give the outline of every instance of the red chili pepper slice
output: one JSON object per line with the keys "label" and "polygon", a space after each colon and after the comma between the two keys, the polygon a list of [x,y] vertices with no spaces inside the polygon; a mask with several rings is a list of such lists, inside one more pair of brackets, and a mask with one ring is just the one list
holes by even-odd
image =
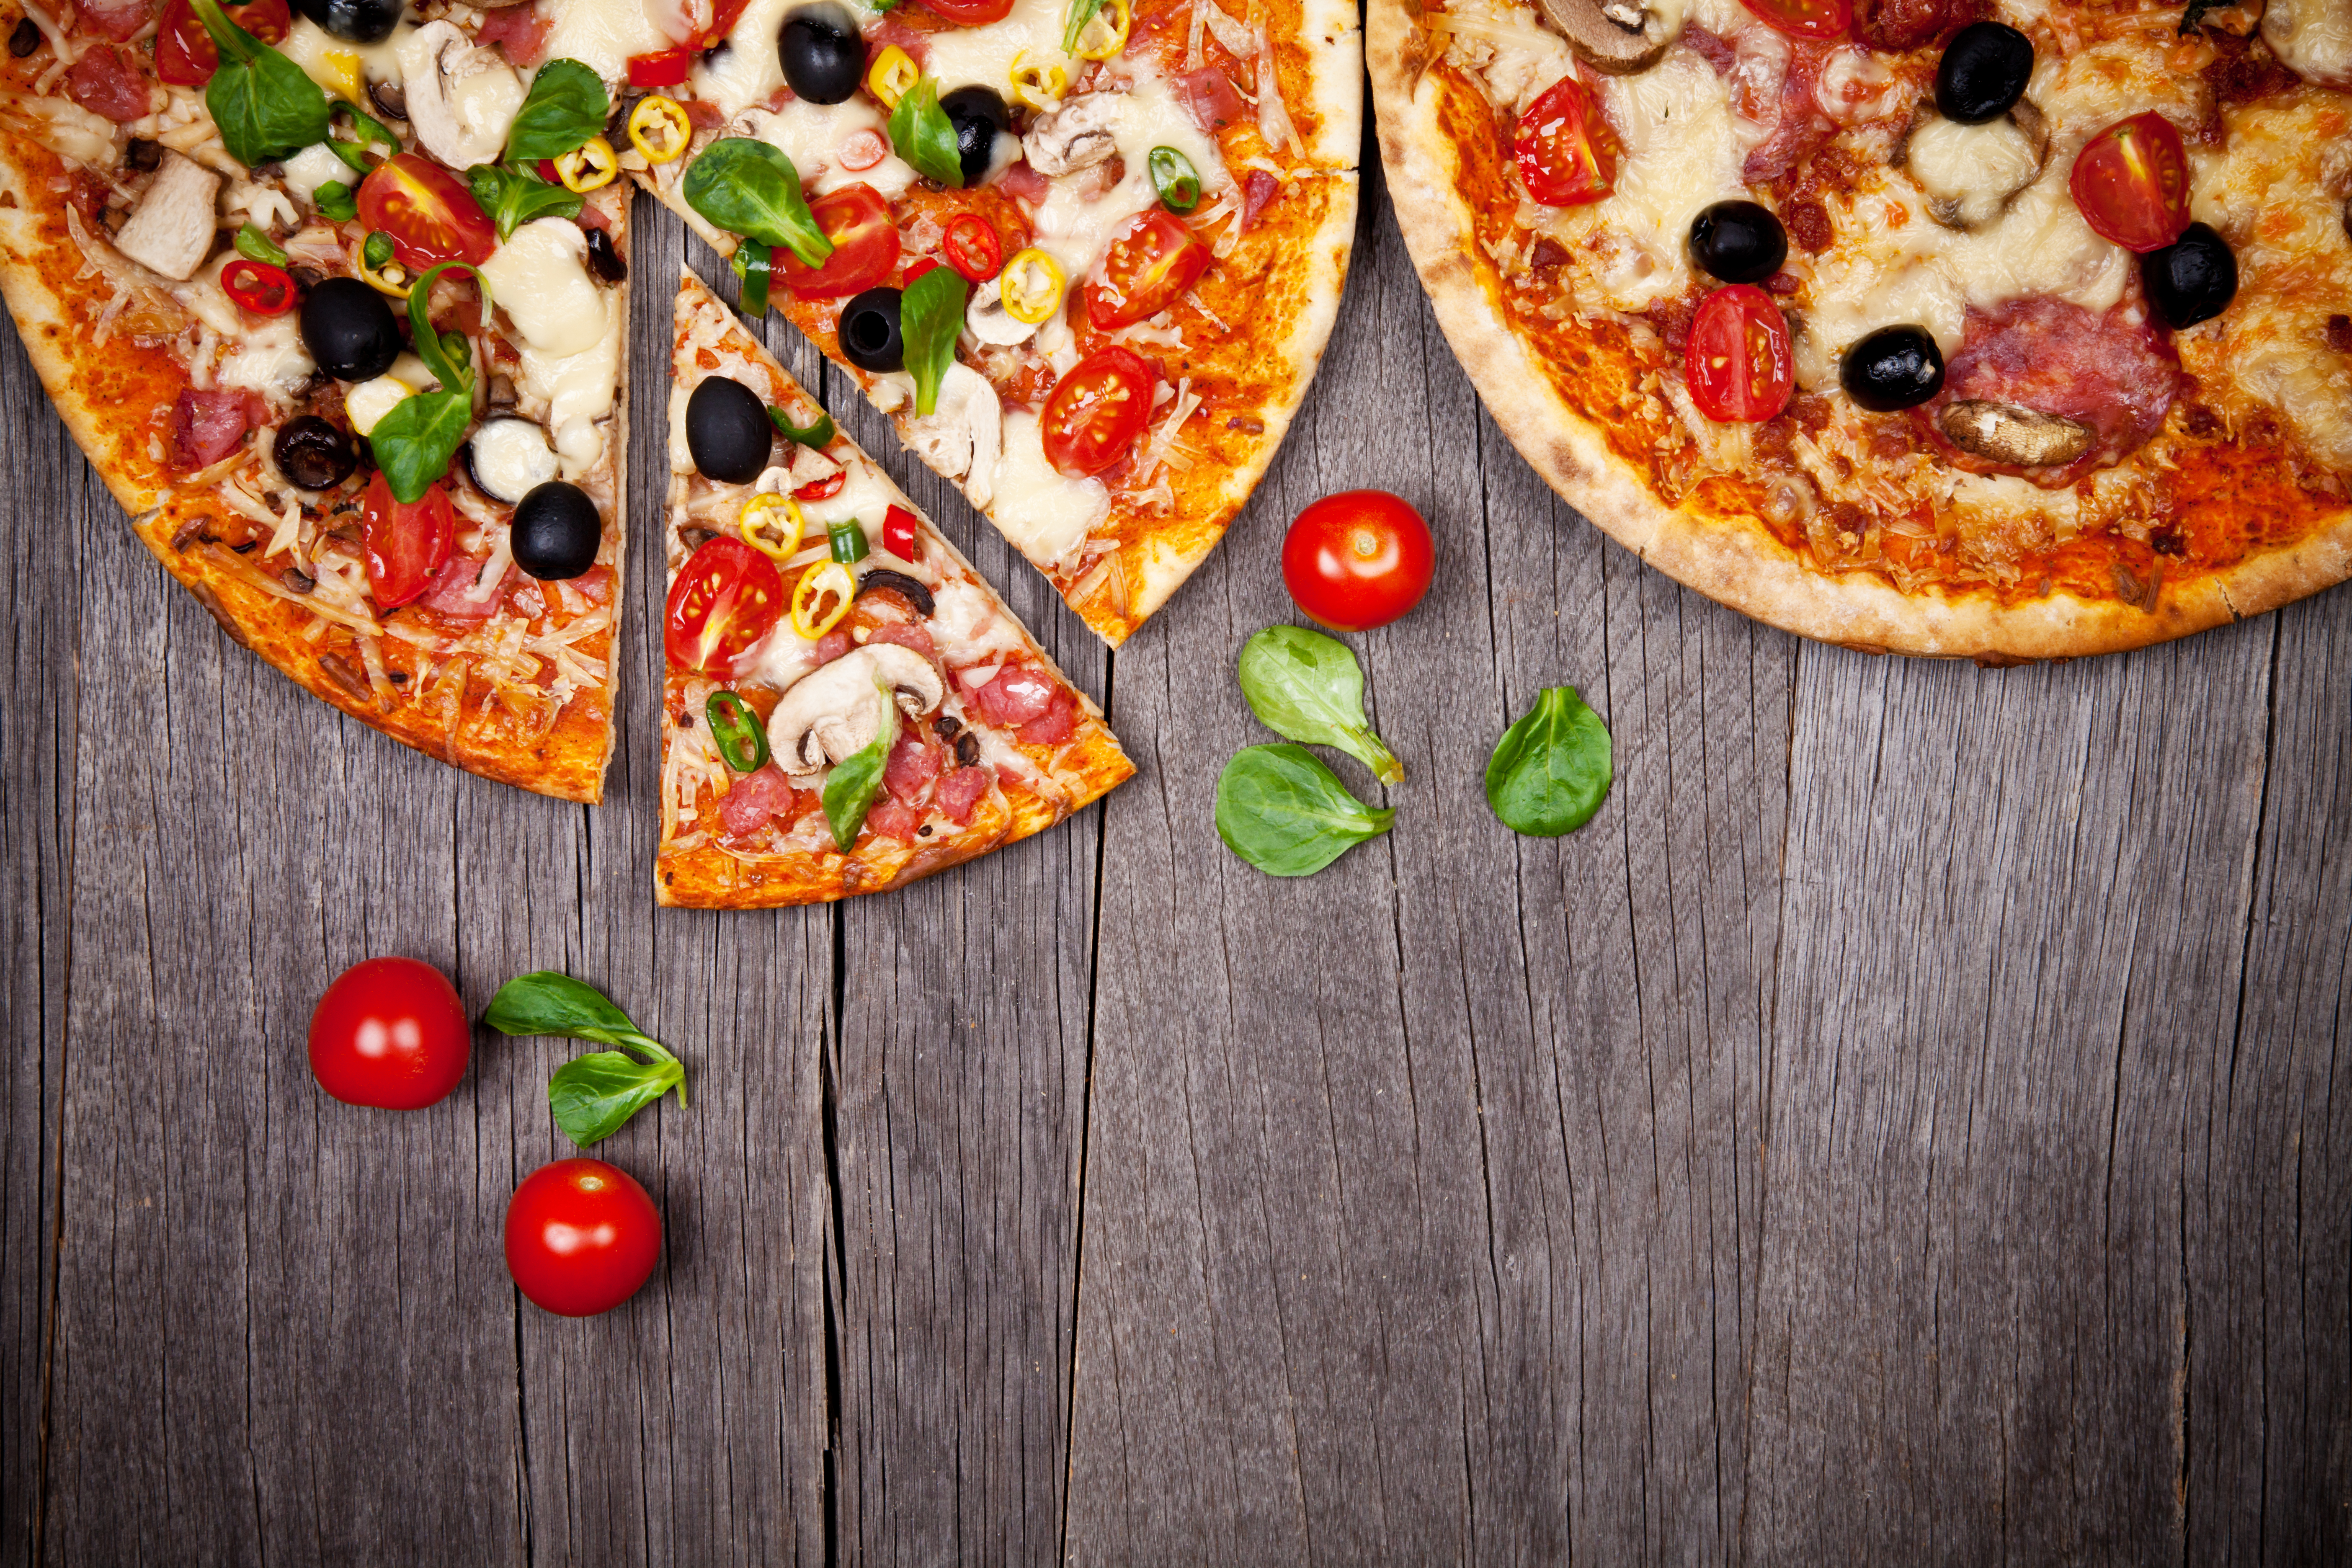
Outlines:
{"label": "red chili pepper slice", "polygon": [[893,505],[887,510],[883,531],[883,547],[891,554],[911,563],[917,559],[917,524],[914,516],[902,508]]}
{"label": "red chili pepper slice", "polygon": [[288,271],[270,264],[240,257],[223,269],[222,287],[239,306],[258,315],[274,316],[285,313],[295,304],[296,286]]}
{"label": "red chili pepper slice", "polygon": [[966,213],[954,219],[945,229],[944,247],[948,262],[970,282],[980,283],[996,276],[1003,264],[1002,243],[993,226],[977,214]]}
{"label": "red chili pepper slice", "polygon": [[698,50],[687,45],[634,57],[627,61],[627,78],[632,86],[642,89],[656,89],[678,85],[688,81]]}
{"label": "red chili pepper slice", "polygon": [[795,489],[793,495],[796,500],[815,501],[828,499],[839,492],[845,483],[845,469]]}
{"label": "red chili pepper slice", "polygon": [[901,279],[901,288],[910,287],[914,282],[936,269],[941,265],[936,258],[923,258],[908,262]]}

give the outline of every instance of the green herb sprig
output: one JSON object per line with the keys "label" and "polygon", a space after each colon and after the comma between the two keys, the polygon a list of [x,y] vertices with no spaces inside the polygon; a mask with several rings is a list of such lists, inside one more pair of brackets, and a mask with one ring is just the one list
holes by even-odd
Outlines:
{"label": "green herb sprig", "polygon": [[1605,724],[1571,686],[1543,689],[1531,710],[1507,730],[1491,756],[1484,779],[1489,805],[1504,824],[1523,836],[1559,837],[1581,826],[1594,816],[1609,790],[1612,776],[1612,742]]}
{"label": "green herb sprig", "polygon": [[436,279],[454,269],[471,275],[479,289],[481,319],[488,320],[491,306],[490,285],[478,269],[463,262],[445,262],[430,269],[414,285],[407,304],[415,347],[440,384],[438,389],[404,398],[381,418],[369,435],[370,447],[394,498],[404,504],[414,502],[444,476],[472,420],[473,379],[463,336],[437,332],[430,320],[429,296]]}
{"label": "green herb sprig", "polygon": [[1383,784],[1399,784],[1405,775],[1401,763],[1370,726],[1363,707],[1363,675],[1354,654],[1344,644],[1327,635],[1296,625],[1270,626],[1251,637],[1241,652],[1237,672],[1240,687],[1255,715],[1268,728],[1294,742],[1332,746],[1361,761]]}
{"label": "green herb sprig", "polygon": [[493,997],[484,1021],[508,1036],[551,1036],[588,1040],[621,1048],[583,1055],[557,1069],[550,1079],[550,1106],[560,1128],[578,1147],[586,1148],[612,1134],[641,1110],[675,1089],[681,1110],[687,1106],[684,1066],[667,1048],[638,1029],[629,1016],[593,986],[560,973],[541,970],[511,979]]}
{"label": "green herb sprig", "polygon": [[1355,798],[1328,766],[1297,743],[1246,747],[1231,760],[1218,780],[1215,795],[1215,826],[1222,839],[1235,854],[1268,875],[1297,878],[1318,872],[1356,844],[1388,832],[1395,817],[1393,809],[1368,807]]}

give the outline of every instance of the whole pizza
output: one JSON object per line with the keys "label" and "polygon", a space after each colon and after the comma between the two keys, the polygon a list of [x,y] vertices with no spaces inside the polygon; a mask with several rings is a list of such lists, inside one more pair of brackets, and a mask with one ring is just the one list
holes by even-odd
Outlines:
{"label": "whole pizza", "polygon": [[1371,0],[1367,45],[1385,163],[1402,229],[1446,333],[1503,429],[1568,500],[1648,562],[1724,602],[1790,630],[1853,647],[1992,659],[2060,658],[2143,645],[2278,606],[2352,574],[2352,5],[2344,0],[2173,5],[2024,0]]}

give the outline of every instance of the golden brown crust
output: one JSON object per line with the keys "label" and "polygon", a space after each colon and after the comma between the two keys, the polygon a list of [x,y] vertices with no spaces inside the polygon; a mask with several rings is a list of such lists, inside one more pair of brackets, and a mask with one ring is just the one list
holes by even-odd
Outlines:
{"label": "golden brown crust", "polygon": [[1389,186],[1402,234],[1446,337],[1496,420],[1527,460],[1579,511],[1647,563],[1719,602],[1799,635],[1867,650],[2011,662],[2118,651],[2185,636],[2281,605],[2352,576],[2352,511],[2294,544],[2260,552],[2225,570],[2162,582],[2147,605],[2054,592],[2042,598],[2006,602],[1987,592],[1906,594],[1875,572],[1823,573],[1810,568],[1759,525],[1730,524],[1661,500],[1643,473],[1612,450],[1601,427],[1565,403],[1518,339],[1499,305],[1494,268],[1474,249],[1472,216],[1459,195],[1460,150],[1437,120],[1435,82],[1424,75],[1433,51],[1416,0],[1369,0],[1366,52]]}

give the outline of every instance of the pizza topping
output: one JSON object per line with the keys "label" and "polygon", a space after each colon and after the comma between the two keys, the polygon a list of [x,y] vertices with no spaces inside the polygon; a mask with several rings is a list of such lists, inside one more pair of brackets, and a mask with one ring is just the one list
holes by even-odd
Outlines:
{"label": "pizza topping", "polygon": [[416,362],[413,373],[416,379],[388,374],[362,382],[347,389],[344,399],[345,413],[356,432],[363,437],[372,435],[379,423],[400,403],[415,395],[431,382],[424,373],[421,362]]}
{"label": "pizza topping", "polygon": [[2063,486],[2096,463],[2113,461],[2139,447],[2160,427],[2183,382],[2178,360],[2140,310],[2129,304],[2099,313],[2063,300],[2038,299],[2013,302],[1990,312],[1971,312],[1963,346],[1951,358],[1944,387],[1951,404],[1965,402],[1998,405],[2006,420],[1974,411],[1957,416],[1977,444],[1960,439],[1939,406],[1933,428],[1963,450],[2000,465],[2048,468],[2006,454],[2028,451],[2036,441],[2051,453],[2070,449],[2042,420],[2056,419],[2084,427],[2093,437],[2069,457],[2049,458],[2055,470],[2029,475],[2045,485]]}
{"label": "pizza topping", "polygon": [[357,452],[348,434],[317,415],[305,415],[296,416],[277,430],[271,447],[271,460],[286,479],[299,488],[315,492],[335,489],[356,469]]}
{"label": "pizza topping", "polygon": [[1965,123],[1926,111],[1899,142],[1895,162],[1908,172],[1928,198],[1928,213],[1938,223],[1956,229],[1979,229],[1999,218],[2017,194],[2033,184],[2041,174],[2048,145],[2042,117],[2030,103],[2021,102],[2000,118],[1985,123]]}
{"label": "pizza topping", "polygon": [[2352,89],[2352,6],[2340,0],[2273,0],[2263,11],[2261,26],[2262,37],[2281,62],[2308,81],[2337,89]]}
{"label": "pizza topping", "polygon": [[834,247],[821,265],[811,268],[787,251],[781,261],[780,279],[802,299],[835,299],[858,294],[889,279],[896,271],[903,244],[888,204],[872,186],[862,183],[849,184],[821,196],[811,205],[812,217]]}
{"label": "pizza topping", "polygon": [[296,0],[296,7],[305,16],[336,38],[364,44],[374,44],[390,36],[401,19],[403,7],[398,0]]}
{"label": "pizza topping", "polygon": [[1044,453],[1055,470],[1071,479],[1098,475],[1129,455],[1149,424],[1154,375],[1148,366],[1131,352],[1115,345],[1096,352],[1072,368],[1055,385],[1039,419]]}
{"label": "pizza topping", "polygon": [[1020,156],[1021,142],[1010,133],[1010,113],[1001,94],[982,83],[955,89],[940,99],[939,107],[953,129],[962,185],[979,186],[991,174],[1009,165]]}
{"label": "pizza topping", "polygon": [[10,36],[9,51],[12,58],[21,59],[29,57],[40,47],[43,36],[38,26],[27,16],[19,20]]}
{"label": "pizza topping", "polygon": [[1726,283],[1758,284],[1780,270],[1787,254],[1787,236],[1770,210],[1749,199],[1716,202],[1700,212],[1691,224],[1689,244],[1691,260],[1703,270]]}
{"label": "pizza topping", "polygon": [[[216,203],[222,181],[219,175],[179,153],[167,152],[133,212],[113,238],[119,251],[163,277],[184,282],[212,251],[217,226]],[[105,52],[94,49],[85,59]]]}
{"label": "pizza topping", "polygon": [[2203,223],[2192,223],[2171,246],[2143,254],[2140,259],[2142,284],[2159,318],[2176,331],[2219,315],[2234,298],[2240,281],[2237,262],[2228,244],[2215,230]]}
{"label": "pizza topping", "polygon": [[1840,363],[1840,384],[1859,405],[1876,412],[1891,412],[1915,406],[1934,397],[1944,383],[1946,366],[1936,340],[1924,327],[1907,324],[1884,327],[1867,335],[1846,351]]}
{"label": "pizza topping", "polygon": [[293,307],[296,296],[294,281],[285,269],[242,257],[232,258],[220,275],[221,287],[239,307],[262,316],[282,315]]}
{"label": "pizza topping", "polygon": [[962,363],[950,363],[940,382],[935,412],[908,420],[904,431],[906,443],[943,478],[959,484],[974,506],[985,510],[992,498],[994,475],[1002,447],[1003,407],[994,388],[976,371]]}
{"label": "pizza topping", "polygon": [[594,565],[602,540],[602,524],[593,500],[578,486],[552,478],[530,489],[516,505],[509,540],[515,563],[530,575],[543,582],[578,578]]}
{"label": "pizza topping", "polygon": [[725,484],[752,481],[767,467],[776,434],[764,402],[743,383],[722,375],[709,375],[698,384],[688,399],[685,419],[685,439],[695,468],[706,477]]}
{"label": "pizza topping", "polygon": [[1051,179],[1104,163],[1118,151],[1117,133],[1122,93],[1103,91],[1082,93],[1064,100],[1059,107],[1036,117],[1021,141],[1029,166]]}
{"label": "pizza topping", "polygon": [[1516,164],[1530,197],[1552,207],[1597,202],[1610,194],[1615,181],[1618,150],[1616,135],[1596,110],[1580,82],[1573,75],[1563,77],[1532,102],[1519,117],[1515,142]]}
{"label": "pizza topping", "polygon": [[529,419],[509,416],[487,419],[478,425],[461,451],[466,473],[477,489],[492,499],[511,505],[519,503],[537,487],[558,478],[558,461],[540,426]]}
{"label": "pizza topping", "polygon": [[856,597],[856,574],[845,563],[828,560],[803,573],[794,584],[789,607],[792,630],[803,640],[816,641],[824,637],[847,614]]}
{"label": "pizza topping", "polygon": [[882,287],[868,289],[850,300],[842,311],[837,326],[839,345],[844,357],[857,368],[875,374],[887,374],[902,369],[905,360],[900,321],[901,292],[896,289]]}
{"label": "pizza topping", "polygon": [[364,494],[362,516],[362,539],[371,595],[379,608],[388,610],[413,601],[423,593],[451,551],[453,519],[447,490],[436,485],[426,488],[415,501],[397,500],[383,471],[373,475]]}
{"label": "pizza topping", "polygon": [[2035,55],[2031,40],[2016,28],[1996,22],[1978,21],[1960,29],[1939,58],[1935,83],[1936,108],[1948,120],[1966,125],[1982,124],[2000,118],[2021,100],[2032,74]]}
{"label": "pizza topping", "polygon": [[1088,321],[1106,331],[1141,321],[1171,306],[1205,273],[1214,257],[1177,217],[1157,207],[1135,216],[1115,235],[1094,276],[1083,288]]}
{"label": "pizza topping", "polygon": [[1958,399],[1945,405],[1936,418],[1937,426],[1955,446],[2000,464],[2020,467],[2045,467],[2069,463],[2088,451],[2095,435],[2088,426],[2078,421],[1987,400]]}
{"label": "pizza topping", "polygon": [[1777,416],[1788,404],[1795,384],[1790,333],[1780,309],[1768,293],[1753,285],[1740,284],[1718,289],[1705,301],[1692,321],[1685,353],[1685,382],[1695,405],[1710,420],[1759,422]]}
{"label": "pizza topping", "polygon": [[669,163],[684,153],[692,139],[692,125],[684,110],[675,100],[659,94],[648,94],[632,110],[627,121],[627,133],[634,148],[654,164]]}
{"label": "pizza topping", "polygon": [[421,271],[442,260],[461,260],[477,266],[489,259],[498,244],[498,230],[465,181],[416,153],[401,153],[376,166],[359,185],[356,198],[359,216],[370,229],[387,236],[393,258],[411,272]]}
{"label": "pizza topping", "polygon": [[[919,616],[927,619],[936,613],[935,598],[929,587],[913,576],[893,569],[877,567],[862,574],[857,591],[860,598],[876,591],[896,593]],[[896,641],[929,657],[935,652],[929,637],[921,627],[890,625],[876,628],[870,641]],[[890,512],[905,520],[911,529],[912,517],[895,506]]]}
{"label": "pizza topping", "polygon": [[2147,252],[2173,243],[2189,225],[2189,170],[2180,134],[2162,114],[2148,110],[2106,127],[2086,143],[2074,160],[2069,180],[2071,193],[2087,225],[2102,237],[2136,252]]}
{"label": "pizza topping", "polygon": [[248,394],[238,389],[183,389],[173,407],[170,424],[174,466],[183,472],[194,472],[219,461],[235,450],[249,426],[253,409]]}
{"label": "pizza topping", "polygon": [[782,580],[772,562],[740,540],[719,537],[705,542],[688,559],[671,584],[665,609],[665,647],[672,665],[723,679],[732,678],[738,661],[769,634],[784,614],[786,602]]}
{"label": "pizza topping", "polygon": [[408,118],[424,150],[446,166],[461,169],[498,160],[526,98],[526,89],[504,56],[496,49],[478,47],[451,22],[439,20],[426,24],[400,43],[398,52]]}
{"label": "pizza topping", "polygon": [[831,763],[841,763],[873,745],[887,728],[896,735],[894,709],[918,719],[938,708],[945,698],[945,685],[935,664],[917,652],[891,643],[870,643],[824,665],[793,685],[769,717],[767,733],[772,753],[787,771],[806,776]]}
{"label": "pizza topping", "polygon": [[1680,33],[1682,7],[1677,3],[1656,6],[1641,0],[1540,0],[1543,14],[1563,36],[1578,57],[1593,68],[1607,74],[1628,74],[1644,70],[1655,63]]}
{"label": "pizza topping", "polygon": [[520,226],[480,267],[523,342],[541,353],[560,359],[583,353],[605,337],[608,326],[604,293],[586,270],[587,239],[578,225],[562,218],[543,217]]}
{"label": "pizza topping", "polygon": [[[1853,29],[1855,17],[1853,0],[1741,0],[1747,8],[1777,30],[1792,37],[1811,39],[1832,39],[1843,37]],[[1880,10],[1895,5],[1936,5],[1940,0],[1880,0]],[[1891,48],[1910,46],[1881,45]]]}
{"label": "pizza topping", "polygon": [[833,0],[821,0],[791,12],[780,32],[778,47],[784,79],[797,98],[817,104],[835,104],[847,100],[856,90],[866,68],[866,45],[848,10]]}

